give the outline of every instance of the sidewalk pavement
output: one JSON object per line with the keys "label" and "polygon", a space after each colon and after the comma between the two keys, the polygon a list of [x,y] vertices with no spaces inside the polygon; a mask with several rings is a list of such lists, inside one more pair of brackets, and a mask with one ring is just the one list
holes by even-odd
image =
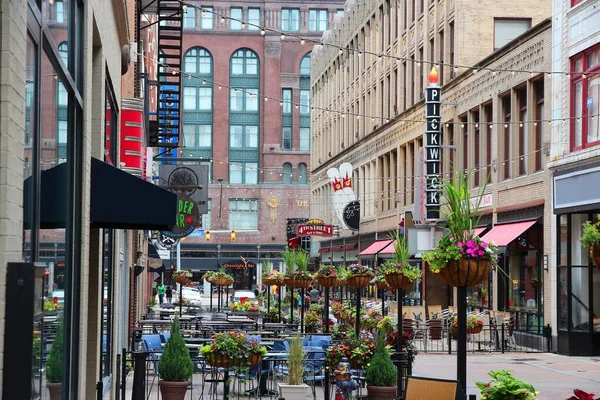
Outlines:
{"label": "sidewalk pavement", "polygon": [[[543,400],[565,400],[572,396],[574,388],[597,394],[594,398],[600,397],[600,357],[570,357],[547,353],[468,353],[467,358],[467,394],[476,394],[479,400],[479,391],[475,385],[474,381],[490,382],[491,378],[487,374],[490,370],[507,369],[512,371],[514,376],[532,384],[536,391],[540,392],[538,399]],[[412,375],[418,376],[448,379],[456,379],[456,354],[430,354],[420,353],[416,357]]]}

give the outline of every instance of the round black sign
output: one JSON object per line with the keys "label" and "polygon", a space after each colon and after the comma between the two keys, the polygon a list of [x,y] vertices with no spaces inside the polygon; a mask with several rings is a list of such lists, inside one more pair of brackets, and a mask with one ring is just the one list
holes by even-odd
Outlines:
{"label": "round black sign", "polygon": [[197,204],[188,196],[182,194],[178,194],[177,199],[177,211],[175,225],[171,226],[170,231],[162,231],[161,233],[166,236],[179,239],[187,236],[193,232],[198,225],[200,216]]}
{"label": "round black sign", "polygon": [[343,216],[344,221],[348,228],[352,230],[359,230],[360,220],[360,203],[357,199],[347,204],[344,209]]}

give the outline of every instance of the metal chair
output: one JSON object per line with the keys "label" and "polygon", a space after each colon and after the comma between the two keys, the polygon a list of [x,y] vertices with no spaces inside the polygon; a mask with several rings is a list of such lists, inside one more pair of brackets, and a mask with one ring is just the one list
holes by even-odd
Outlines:
{"label": "metal chair", "polygon": [[404,399],[407,400],[423,400],[427,399],[444,400],[454,400],[461,399],[462,391],[457,381],[453,380],[409,376],[407,378],[406,391]]}

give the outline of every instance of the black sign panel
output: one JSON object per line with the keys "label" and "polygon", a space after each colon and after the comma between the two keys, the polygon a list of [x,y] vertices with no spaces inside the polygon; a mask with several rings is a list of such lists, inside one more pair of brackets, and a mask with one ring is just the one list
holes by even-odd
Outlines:
{"label": "black sign panel", "polygon": [[360,220],[360,202],[356,200],[346,205],[344,209],[343,216],[344,221],[348,228],[352,230],[359,230]]}
{"label": "black sign panel", "polygon": [[425,168],[426,186],[425,190],[426,194],[425,198],[426,220],[435,220],[439,219],[440,215],[439,209],[441,192],[440,188],[441,184],[441,147],[442,143],[441,118],[441,88],[437,84],[426,87],[426,96],[425,109],[426,113],[425,148]]}

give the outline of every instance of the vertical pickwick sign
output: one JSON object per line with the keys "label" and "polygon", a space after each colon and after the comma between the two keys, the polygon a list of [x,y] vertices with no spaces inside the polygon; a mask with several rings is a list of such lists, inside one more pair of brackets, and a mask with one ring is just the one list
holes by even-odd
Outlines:
{"label": "vertical pickwick sign", "polygon": [[426,186],[425,190],[426,194],[425,206],[426,212],[426,220],[433,221],[440,219],[441,157],[441,142],[442,138],[441,123],[441,88],[438,84],[438,74],[434,66],[429,75],[429,84],[426,88],[425,105],[426,110],[425,153],[425,182]]}

